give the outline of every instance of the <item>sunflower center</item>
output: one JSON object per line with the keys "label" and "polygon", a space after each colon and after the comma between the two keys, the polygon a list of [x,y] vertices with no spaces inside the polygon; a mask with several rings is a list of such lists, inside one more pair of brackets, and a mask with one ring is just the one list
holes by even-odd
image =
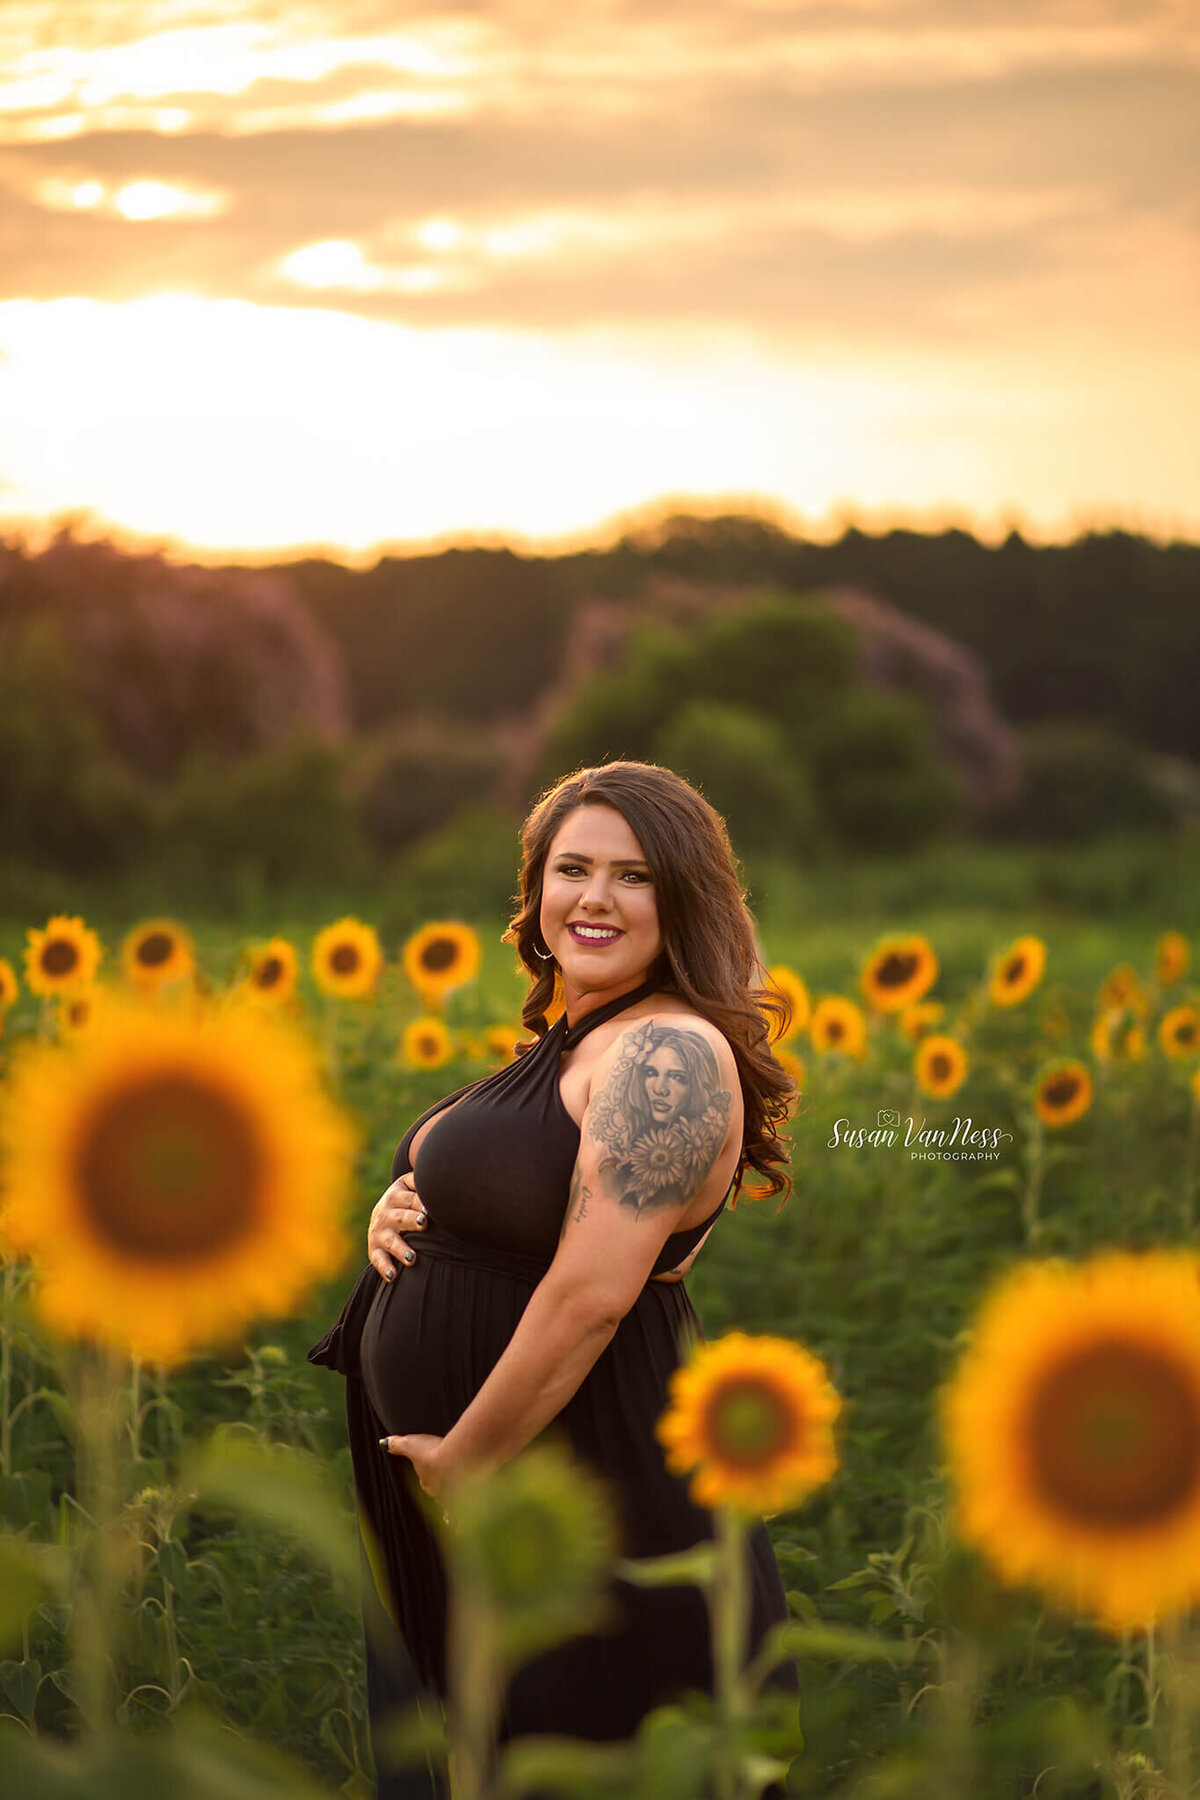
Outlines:
{"label": "sunflower center", "polygon": [[1003,970],[1003,979],[1006,984],[1012,985],[1019,981],[1024,973],[1026,966],[1026,959],[1024,955],[1018,955],[1010,960]]}
{"label": "sunflower center", "polygon": [[795,1446],[799,1424],[793,1409],[786,1405],[782,1396],[759,1380],[743,1379],[722,1384],[712,1396],[708,1407],[707,1430],[711,1456],[749,1469],[765,1465]]}
{"label": "sunflower center", "polygon": [[950,1059],[945,1053],[937,1053],[930,1060],[930,1074],[935,1081],[942,1081],[948,1078],[952,1072],[952,1067]]}
{"label": "sunflower center", "polygon": [[1196,1040],[1197,1028],[1193,1021],[1185,1020],[1176,1025],[1174,1034],[1176,1042],[1182,1044],[1191,1044]]}
{"label": "sunflower center", "polygon": [[330,966],[336,974],[349,975],[358,968],[360,959],[357,947],[347,942],[334,947],[329,959]]}
{"label": "sunflower center", "polygon": [[891,952],[880,961],[874,972],[874,979],[877,985],[885,987],[899,987],[908,982],[916,971],[918,966],[918,958],[912,953]]}
{"label": "sunflower center", "polygon": [[168,933],[161,931],[155,931],[146,935],[137,946],[136,955],[138,962],[147,967],[156,967],[166,962],[172,953],[173,942]]}
{"label": "sunflower center", "polygon": [[1048,1081],[1042,1091],[1043,1101],[1053,1108],[1066,1107],[1074,1100],[1079,1090],[1079,1078],[1072,1073],[1063,1073]]}
{"label": "sunflower center", "polygon": [[117,1252],[162,1265],[208,1259],[222,1253],[246,1235],[256,1221],[264,1170],[260,1146],[252,1125],[228,1096],[185,1074],[166,1074],[127,1087],[108,1100],[88,1126],[77,1151],[78,1184],[94,1231]]}
{"label": "sunflower center", "polygon": [[47,973],[53,975],[65,975],[75,968],[79,960],[78,947],[68,939],[55,938],[51,940],[44,946],[41,957],[42,968]]}
{"label": "sunflower center", "polygon": [[423,968],[432,972],[440,972],[449,967],[455,961],[456,947],[453,941],[447,938],[436,938],[428,943],[421,952],[420,961]]}
{"label": "sunflower center", "polygon": [[261,988],[269,988],[277,984],[282,977],[283,971],[282,959],[273,955],[264,959],[255,970],[254,979],[256,985]]}
{"label": "sunflower center", "polygon": [[421,1054],[432,1056],[437,1054],[439,1046],[436,1038],[431,1034],[423,1034],[418,1040],[418,1049]]}
{"label": "sunflower center", "polygon": [[1080,1523],[1113,1530],[1158,1524],[1168,1519],[1193,1491],[1200,1473],[1200,1394],[1183,1368],[1165,1353],[1141,1344],[1115,1339],[1094,1344],[1066,1358],[1040,1383],[1027,1419],[1031,1464],[1035,1486],[1050,1505]]}
{"label": "sunflower center", "polygon": [[827,1022],[826,1027],[827,1036],[832,1040],[836,1040],[843,1036],[844,1032],[844,1026],[841,1020],[836,1019],[832,1019]]}

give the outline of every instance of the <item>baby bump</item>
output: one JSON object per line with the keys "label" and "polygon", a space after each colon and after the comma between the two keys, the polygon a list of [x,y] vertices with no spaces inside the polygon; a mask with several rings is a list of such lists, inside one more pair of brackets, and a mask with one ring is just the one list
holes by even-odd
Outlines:
{"label": "baby bump", "polygon": [[399,1271],[391,1284],[381,1284],[363,1327],[359,1362],[365,1389],[373,1409],[387,1433],[426,1432],[441,1436],[448,1432],[482,1385],[512,1336],[531,1291],[527,1283],[444,1260],[423,1250],[419,1237],[417,1263]]}

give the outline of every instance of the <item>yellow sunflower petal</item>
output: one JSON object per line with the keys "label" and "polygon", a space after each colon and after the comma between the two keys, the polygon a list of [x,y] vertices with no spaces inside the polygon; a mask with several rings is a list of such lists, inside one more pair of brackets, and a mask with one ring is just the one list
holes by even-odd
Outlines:
{"label": "yellow sunflower petal", "polygon": [[402,961],[408,979],[427,1005],[437,1004],[445,993],[474,979],[479,969],[481,956],[478,936],[468,925],[452,921],[437,921],[425,925],[410,937],[403,948]]}
{"label": "yellow sunflower petal", "polygon": [[788,999],[791,1010],[791,1021],[785,1034],[777,1040],[773,1035],[777,1025],[772,1024],[772,1042],[785,1041],[805,1030],[809,1022],[811,1014],[811,1002],[808,988],[802,977],[792,968],[785,964],[775,964],[766,970],[767,985]]}
{"label": "yellow sunflower petal", "polygon": [[995,959],[989,985],[989,997],[994,1006],[1013,1006],[1024,1000],[1037,986],[1044,974],[1047,952],[1045,942],[1032,934],[1019,937]]}
{"label": "yellow sunflower petal", "polygon": [[313,976],[321,992],[335,998],[363,998],[373,993],[384,961],[382,949],[374,928],[353,917],[346,917],[319,932],[313,942],[311,959]]}
{"label": "yellow sunflower petal", "polygon": [[897,1012],[922,998],[936,981],[939,970],[938,960],[928,940],[919,934],[904,936],[892,935],[881,940],[864,963],[860,978],[862,992],[872,1007],[881,1012]]}
{"label": "yellow sunflower petal", "polygon": [[1050,1065],[1041,1072],[1036,1082],[1034,1100],[1036,1111],[1044,1123],[1052,1127],[1063,1127],[1073,1123],[1087,1112],[1093,1099],[1093,1086],[1090,1074],[1084,1063],[1065,1059]]}
{"label": "yellow sunflower petal", "polygon": [[27,932],[28,945],[25,954],[26,982],[33,994],[46,998],[53,998],[86,988],[92,983],[102,956],[99,938],[79,917],[54,916],[42,931],[31,929]]}
{"label": "yellow sunflower petal", "polygon": [[966,1078],[969,1063],[966,1051],[958,1040],[943,1034],[930,1034],[922,1040],[917,1051],[914,1065],[917,1082],[923,1091],[934,1098],[946,1098],[956,1092]]}
{"label": "yellow sunflower petal", "polygon": [[3,1224],[8,1239],[31,1253],[39,1273],[38,1303],[51,1328],[107,1342],[152,1361],[172,1361],[225,1336],[259,1313],[287,1313],[310,1283],[336,1267],[345,1245],[339,1216],[354,1142],[350,1127],[326,1097],[310,1049],[266,1014],[247,1008],[158,1010],[108,999],[89,1028],[62,1048],[32,1047],[16,1064],[1,1121],[8,1162]]}
{"label": "yellow sunflower petal", "polygon": [[837,1051],[860,1058],[865,1052],[867,1041],[866,1021],[860,1009],[853,1001],[841,996],[823,996],[816,1002],[810,1022],[809,1034],[815,1049],[823,1053]]}
{"label": "yellow sunflower petal", "polygon": [[133,928],[123,941],[121,957],[123,971],[129,983],[144,991],[152,991],[169,982],[182,979],[195,971],[194,945],[186,928],[171,919],[150,919],[142,922]]}
{"label": "yellow sunflower petal", "polygon": [[1034,1583],[1079,1614],[1095,1618],[1113,1630],[1139,1629],[1196,1601],[1200,1583],[1200,1262],[1189,1252],[1107,1253],[1081,1265],[1024,1264],[998,1285],[980,1311],[970,1347],[942,1398],[943,1430],[958,1497],[958,1528],[965,1539],[981,1548],[1005,1581]]}

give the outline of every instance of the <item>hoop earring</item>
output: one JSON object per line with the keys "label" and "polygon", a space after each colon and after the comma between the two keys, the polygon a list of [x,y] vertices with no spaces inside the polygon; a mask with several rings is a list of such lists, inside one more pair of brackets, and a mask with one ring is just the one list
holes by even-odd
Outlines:
{"label": "hoop earring", "polygon": [[555,960],[552,952],[547,951],[543,952],[533,945],[534,953],[539,956],[542,960]]}

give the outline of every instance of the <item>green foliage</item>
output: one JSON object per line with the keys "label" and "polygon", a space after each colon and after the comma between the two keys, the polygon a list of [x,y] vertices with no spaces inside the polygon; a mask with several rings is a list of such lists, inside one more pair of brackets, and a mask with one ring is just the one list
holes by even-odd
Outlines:
{"label": "green foliage", "polygon": [[550,738],[540,772],[545,782],[580,764],[630,757],[662,763],[692,778],[727,820],[734,844],[750,853],[770,851],[783,856],[820,848],[868,854],[911,848],[945,833],[959,814],[957,787],[938,767],[925,706],[913,696],[878,693],[855,684],[853,631],[838,615],[814,602],[767,592],[749,609],[715,614],[686,635],[644,626],[634,635],[624,667],[593,676]]}
{"label": "green foliage", "polygon": [[194,876],[199,885],[211,890],[215,875],[250,870],[268,882],[313,875],[332,867],[349,876],[364,863],[364,852],[346,794],[346,753],[324,742],[301,738],[288,745],[229,765],[217,765],[207,759],[191,758],[164,802],[161,831],[164,862]]}
{"label": "green foliage", "polygon": [[1053,724],[1028,729],[1022,736],[1022,791],[1014,807],[995,823],[997,834],[1026,841],[1067,843],[1084,842],[1121,829],[1160,832],[1178,820],[1172,802],[1144,752],[1134,743],[1100,727],[1077,724]]}
{"label": "green foliage", "polygon": [[687,777],[729,822],[735,850],[751,852],[768,850],[781,855],[797,854],[811,847],[817,835],[816,806],[809,770],[794,757],[783,730],[768,718],[760,718],[741,707],[697,699],[680,706],[657,736],[654,760]]}
{"label": "green foliage", "polygon": [[502,914],[507,923],[518,885],[520,854],[520,818],[490,804],[474,804],[462,807],[410,849],[399,862],[396,876],[407,898],[403,911],[405,929],[412,930],[427,917],[449,915],[471,919]]}
{"label": "green foliage", "polygon": [[388,855],[443,827],[456,810],[487,790],[495,773],[495,751],[480,733],[468,727],[425,718],[391,728],[361,748],[354,781],[356,812],[365,839],[379,854]]}
{"label": "green foliage", "polygon": [[910,850],[944,834],[960,813],[958,789],[936,763],[930,751],[927,718],[922,703],[907,695],[860,691],[847,695],[840,710],[829,720],[815,756],[816,791],[823,818],[839,849],[865,855]]}
{"label": "green foliage", "polygon": [[37,621],[0,646],[0,827],[7,859],[48,864],[77,875],[110,868],[145,852],[152,832],[152,804],[146,789],[107,753],[92,715],[81,698],[62,636],[50,621]]}

